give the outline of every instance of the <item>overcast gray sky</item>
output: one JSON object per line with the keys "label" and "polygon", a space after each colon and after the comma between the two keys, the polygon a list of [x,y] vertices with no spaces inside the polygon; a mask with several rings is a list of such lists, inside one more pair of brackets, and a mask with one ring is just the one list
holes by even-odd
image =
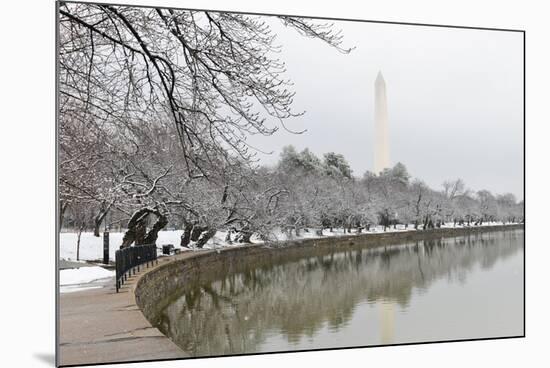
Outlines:
{"label": "overcast gray sky", "polygon": [[349,54],[342,54],[318,40],[308,39],[276,23],[273,28],[283,49],[279,56],[287,65],[286,76],[294,82],[295,97],[294,104],[295,111],[306,111],[305,116],[288,120],[286,125],[293,130],[308,129],[303,135],[295,135],[281,130],[271,137],[251,136],[248,142],[267,151],[275,151],[272,155],[258,154],[262,164],[272,164],[277,161],[282,147],[290,143],[300,150],[307,147],[320,156],[326,152],[332,151],[344,154],[358,177],[373,167],[374,106],[374,81],[379,70],[383,73],[387,87],[391,163],[403,162],[413,176],[420,178],[434,188],[439,188],[445,179],[462,178],[473,190],[488,189],[495,193],[511,192],[519,199],[523,199],[523,37],[522,33],[354,22],[335,22],[336,28],[342,29],[346,46],[357,47]]}

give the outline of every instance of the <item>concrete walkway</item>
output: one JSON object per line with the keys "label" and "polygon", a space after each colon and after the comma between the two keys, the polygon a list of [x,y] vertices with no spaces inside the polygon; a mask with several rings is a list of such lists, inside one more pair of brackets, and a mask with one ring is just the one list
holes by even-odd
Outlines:
{"label": "concrete walkway", "polygon": [[[76,365],[115,362],[124,362],[149,360],[183,358],[187,355],[169,339],[147,321],[135,302],[134,291],[135,282],[139,278],[140,273],[130,279],[117,294],[114,285],[114,279],[110,279],[104,283],[101,288],[60,294],[59,305],[59,336],[58,365]],[[170,261],[171,257],[159,259],[159,265]],[[152,269],[142,269],[141,274]]]}

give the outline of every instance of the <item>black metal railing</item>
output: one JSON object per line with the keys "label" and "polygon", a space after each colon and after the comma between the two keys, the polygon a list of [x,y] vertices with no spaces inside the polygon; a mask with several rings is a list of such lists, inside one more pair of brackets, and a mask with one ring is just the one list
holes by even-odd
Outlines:
{"label": "black metal railing", "polygon": [[139,272],[142,266],[148,267],[158,262],[157,257],[157,249],[156,244],[152,244],[148,245],[142,245],[124,248],[116,251],[115,254],[116,282],[116,292],[118,292],[120,288],[128,278],[130,276]]}

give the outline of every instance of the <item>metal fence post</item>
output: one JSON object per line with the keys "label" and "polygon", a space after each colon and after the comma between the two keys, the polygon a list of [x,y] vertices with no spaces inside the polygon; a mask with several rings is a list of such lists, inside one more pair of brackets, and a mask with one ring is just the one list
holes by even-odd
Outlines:
{"label": "metal fence post", "polygon": [[105,231],[103,235],[103,263],[105,264],[109,264],[109,232],[107,231]]}

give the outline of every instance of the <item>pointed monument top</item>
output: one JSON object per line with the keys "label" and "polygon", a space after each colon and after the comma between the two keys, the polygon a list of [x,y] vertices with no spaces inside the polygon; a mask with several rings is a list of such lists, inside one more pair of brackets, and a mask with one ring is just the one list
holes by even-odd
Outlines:
{"label": "pointed monument top", "polygon": [[377,84],[384,83],[385,85],[385,81],[381,72],[380,70],[377,75],[377,77],[375,83]]}

